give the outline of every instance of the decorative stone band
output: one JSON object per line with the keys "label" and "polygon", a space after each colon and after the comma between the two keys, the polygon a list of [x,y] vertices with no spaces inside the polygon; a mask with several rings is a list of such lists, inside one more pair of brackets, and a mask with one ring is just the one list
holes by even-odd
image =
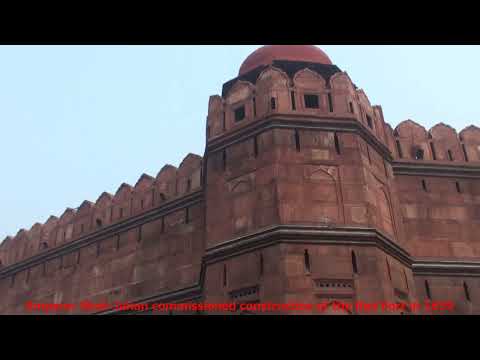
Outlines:
{"label": "decorative stone band", "polygon": [[265,117],[261,121],[257,121],[249,126],[238,130],[227,135],[210,139],[207,144],[207,153],[219,151],[230,146],[244,141],[251,137],[272,129],[303,129],[333,131],[359,133],[365,141],[381,154],[389,161],[393,160],[389,149],[376,138],[363,124],[358,121],[354,115],[350,117],[332,117],[331,115],[323,116],[310,116],[300,115],[296,116],[291,114],[287,116],[276,114]]}
{"label": "decorative stone band", "polygon": [[370,246],[376,246],[406,265],[411,267],[411,260],[410,256],[404,249],[381,232],[373,228],[342,227],[330,228],[326,226],[281,225],[267,228],[254,234],[244,236],[233,239],[220,244],[214,247],[207,249],[204,259],[207,265],[221,261],[278,243],[291,243],[337,245]]}
{"label": "decorative stone band", "polygon": [[417,259],[412,264],[412,268],[415,275],[420,276],[446,276],[450,277],[454,276],[461,277],[480,277],[480,262],[455,260],[456,261],[444,260],[421,260]]}
{"label": "decorative stone band", "polygon": [[480,178],[480,166],[465,165],[459,164],[452,165],[450,164],[439,164],[432,161],[428,162],[418,162],[396,161],[392,163],[393,170],[395,175],[431,176],[442,177],[467,178]]}
{"label": "decorative stone band", "polygon": [[[204,280],[207,266],[230,258],[278,243],[288,243],[368,246],[376,246],[395,258],[413,270],[414,276],[459,276],[480,277],[480,261],[459,261],[439,259],[433,260],[416,259],[410,256],[405,250],[376,229],[347,227],[332,229],[321,227],[291,225],[293,226],[277,226],[268,228],[254,234],[243,236],[223,243],[208,249],[203,260],[198,284],[188,288],[162,293],[146,298],[135,300],[130,304],[150,304],[156,302],[167,302],[171,303],[177,301],[185,302],[202,298]],[[101,314],[110,314],[121,313],[114,310],[97,313]]]}
{"label": "decorative stone band", "polygon": [[343,132],[358,133],[364,140],[384,157],[384,159],[391,163],[395,175],[436,176],[471,178],[480,178],[480,165],[469,163],[456,163],[433,161],[406,161],[394,160],[388,148],[382,143],[361,123],[354,116],[345,118],[327,116],[323,117],[317,116],[293,115],[283,116],[275,114],[244,128],[225,136],[211,139],[207,145],[207,154],[219,151],[238,143],[240,143],[252,137],[273,129],[304,129],[319,130],[335,132]]}

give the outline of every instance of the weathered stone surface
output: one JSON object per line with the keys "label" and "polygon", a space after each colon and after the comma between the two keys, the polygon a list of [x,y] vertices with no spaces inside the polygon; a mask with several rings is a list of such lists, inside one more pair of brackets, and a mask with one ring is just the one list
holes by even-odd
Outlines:
{"label": "weathered stone surface", "polygon": [[[204,158],[189,153],[178,167],[167,165],[154,177],[143,174],[134,186],[122,184],[115,194],[103,193],[94,203],[85,201],[80,206],[5,239],[0,245],[0,313],[26,313],[24,302],[140,302],[163,297],[164,301],[315,303],[323,301],[328,305],[324,313],[363,313],[354,308],[338,311],[339,302],[352,306],[357,301],[378,303],[384,301],[405,303],[426,300],[453,301],[456,306],[453,313],[480,313],[480,129],[472,125],[458,134],[448,125],[440,124],[428,131],[411,120],[404,121],[394,130],[384,121],[381,107],[371,105],[365,93],[354,86],[348,75],[329,63],[317,63],[308,58],[293,63],[274,57],[282,52],[272,52],[267,63],[249,64],[250,71],[227,83],[225,95],[210,97],[207,121],[207,146]],[[234,112],[242,107],[246,116],[240,120]]]}

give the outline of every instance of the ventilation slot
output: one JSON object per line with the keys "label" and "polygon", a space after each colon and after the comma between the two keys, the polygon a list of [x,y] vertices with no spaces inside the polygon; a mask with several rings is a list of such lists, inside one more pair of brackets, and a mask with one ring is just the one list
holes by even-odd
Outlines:
{"label": "ventilation slot", "polygon": [[329,93],[328,96],[329,107],[329,111],[332,112],[334,111],[333,105],[333,101],[331,93]]}
{"label": "ventilation slot", "polygon": [[430,287],[428,281],[429,280],[425,280],[424,286],[425,284],[425,290],[427,298],[430,300],[432,299]]}
{"label": "ventilation slot", "polygon": [[403,270],[404,277],[405,281],[406,289],[409,290],[409,287],[408,280],[405,270]]}
{"label": "ventilation slot", "polygon": [[396,140],[397,151],[399,156],[399,158],[403,158],[403,155],[400,142],[399,140]]}
{"label": "ventilation slot", "polygon": [[310,265],[310,258],[308,250],[305,250],[304,253],[304,263],[305,269],[307,273],[310,273],[311,268]]}
{"label": "ventilation slot", "polygon": [[469,161],[465,145],[466,144],[462,144],[462,148],[465,160],[467,162]]}
{"label": "ventilation slot", "polygon": [[222,152],[222,167],[223,171],[225,171],[227,167],[227,156],[225,148]]}
{"label": "ventilation slot", "polygon": [[462,192],[462,190],[459,182],[458,181],[454,184],[456,184],[456,187],[457,193],[461,194]]}
{"label": "ventilation slot", "polygon": [[227,267],[224,263],[223,270],[223,286],[226,287],[227,285]]}
{"label": "ventilation slot", "polygon": [[354,274],[358,274],[358,268],[356,255],[354,251],[352,251],[351,254],[352,266],[353,272]]}
{"label": "ventilation slot", "polygon": [[469,302],[471,301],[468,285],[467,286],[466,282],[463,282],[464,291],[466,300]]}
{"label": "ventilation slot", "polygon": [[291,91],[291,100],[292,110],[296,111],[294,110],[296,110],[296,106],[295,95],[294,91]]}
{"label": "ventilation slot", "polygon": [[276,100],[273,96],[271,99],[271,109],[274,110],[276,109]]}
{"label": "ventilation slot", "polygon": [[295,135],[294,133],[295,140],[295,144],[297,152],[300,152],[301,149],[300,144],[300,138],[299,131],[297,130],[295,130]]}
{"label": "ventilation slot", "polygon": [[453,155],[450,149],[449,151],[448,149],[447,154],[450,161],[454,161]]}
{"label": "ventilation slot", "polygon": [[337,154],[340,155],[341,153],[339,138],[337,133],[334,133],[334,137],[335,149]]}
{"label": "ventilation slot", "polygon": [[422,180],[422,187],[425,192],[429,192],[428,191],[427,185],[425,180]]}
{"label": "ventilation slot", "polygon": [[435,148],[433,142],[430,142],[430,146],[432,154],[432,155],[433,160],[436,160],[437,159],[436,154]]}
{"label": "ventilation slot", "polygon": [[392,280],[391,271],[390,266],[388,260],[389,259],[386,259],[386,263],[388,276],[390,280],[391,282]]}
{"label": "ventilation slot", "polygon": [[259,263],[259,273],[260,277],[263,276],[264,272],[264,261],[263,254],[260,254]]}

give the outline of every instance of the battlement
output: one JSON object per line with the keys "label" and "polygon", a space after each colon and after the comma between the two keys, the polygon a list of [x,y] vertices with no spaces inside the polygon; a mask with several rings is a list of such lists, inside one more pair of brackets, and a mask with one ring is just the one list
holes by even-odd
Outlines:
{"label": "battlement", "polygon": [[7,236],[0,245],[0,267],[11,265],[63,244],[74,241],[109,225],[121,222],[157,207],[164,203],[181,197],[200,189],[202,185],[202,157],[194,154],[188,154],[183,160],[178,168],[171,165],[165,165],[158,173],[155,178],[147,174],[142,174],[134,186],[125,183],[121,184],[114,195],[104,191],[95,202],[84,200],[78,208],[67,208],[60,217],[50,216],[44,224],[36,223],[28,230],[20,229],[15,236]]}
{"label": "battlement", "polygon": [[304,62],[274,61],[272,65],[262,66],[226,83],[223,88],[222,96],[218,95],[210,97],[207,124],[207,141],[211,141],[217,138],[237,131],[254,123],[272,116],[282,116],[290,118],[301,117],[311,119],[312,121],[326,119],[341,122],[348,122],[357,121],[370,133],[383,144],[387,143],[386,127],[381,106],[371,104],[364,91],[356,86],[347,74],[334,65],[314,64]]}
{"label": "battlement", "polygon": [[0,242],[0,313],[25,313],[24,302],[29,299],[44,303],[77,303],[86,299],[94,303],[119,301],[128,303],[201,301],[207,303],[245,302],[314,303],[320,298],[334,300],[374,299],[391,302],[411,302],[449,298],[458,305],[457,313],[480,313],[478,283],[474,278],[480,275],[480,244],[477,239],[480,219],[480,128],[472,125],[459,132],[442,122],[429,130],[409,119],[394,128],[385,122],[381,107],[371,104],[366,94],[320,50],[313,46],[264,46],[247,58],[236,78],[223,85],[222,94],[210,97],[207,121],[205,158],[192,154],[187,155],[178,167],[166,165],[154,176],[143,173],[133,185],[122,183],[114,193],[103,192],[95,201],[84,200],[77,208],[67,208],[59,217],[50,216],[44,224],[37,223]]}
{"label": "battlement", "polygon": [[467,127],[458,133],[455,129],[450,126],[443,123],[439,123],[427,131],[425,128],[412,120],[407,120],[402,122],[393,130],[391,126],[387,124],[388,146],[395,160],[404,160],[427,161],[464,163],[473,162],[480,162],[480,128],[473,125]]}

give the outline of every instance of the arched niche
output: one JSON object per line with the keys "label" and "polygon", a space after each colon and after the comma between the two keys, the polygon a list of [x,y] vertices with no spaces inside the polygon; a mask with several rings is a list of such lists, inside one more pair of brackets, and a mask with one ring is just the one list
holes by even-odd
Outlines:
{"label": "arched niche", "polygon": [[355,90],[352,82],[348,75],[345,73],[340,72],[333,75],[330,79],[330,91],[332,99],[334,112],[337,113],[359,114],[358,106],[357,102],[355,98]]}
{"label": "arched niche", "polygon": [[257,79],[256,84],[256,113],[258,118],[272,113],[283,112],[287,112],[291,111],[291,104],[289,90],[289,80],[288,75],[281,70],[270,66],[261,73]]}

